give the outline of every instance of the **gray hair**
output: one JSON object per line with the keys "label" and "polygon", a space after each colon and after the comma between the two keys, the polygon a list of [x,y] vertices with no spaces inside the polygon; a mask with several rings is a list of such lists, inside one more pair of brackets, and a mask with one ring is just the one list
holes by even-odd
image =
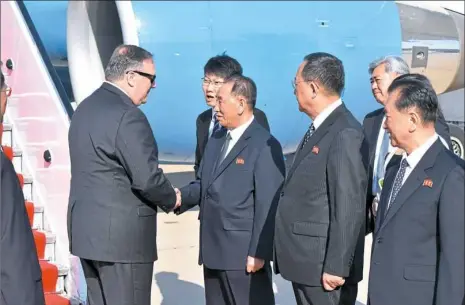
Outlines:
{"label": "gray hair", "polygon": [[238,74],[234,74],[225,80],[225,83],[234,83],[230,93],[234,96],[241,96],[245,98],[247,103],[254,109],[256,104],[257,94],[257,88],[255,82],[251,78]]}
{"label": "gray hair", "polygon": [[149,52],[144,49],[134,45],[119,45],[114,51],[105,69],[105,79],[108,81],[112,81],[119,80],[123,78],[125,73],[130,70],[136,70],[141,69],[144,61],[147,60],[153,60],[153,55]]}
{"label": "gray hair", "polygon": [[368,71],[370,75],[373,73],[374,69],[383,64],[385,65],[385,72],[388,73],[392,73],[392,72],[396,73],[400,75],[409,74],[410,72],[409,66],[407,64],[401,57],[397,56],[385,56],[383,57],[378,59],[370,63]]}

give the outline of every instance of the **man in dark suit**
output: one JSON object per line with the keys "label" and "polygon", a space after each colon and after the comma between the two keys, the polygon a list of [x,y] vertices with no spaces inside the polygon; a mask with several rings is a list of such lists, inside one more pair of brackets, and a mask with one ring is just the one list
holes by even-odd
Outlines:
{"label": "man in dark suit", "polygon": [[302,305],[316,304],[321,305],[339,304],[350,305],[355,304],[357,293],[357,283],[362,280],[363,270],[365,199],[367,179],[361,153],[363,138],[363,128],[341,101],[340,95],[344,87],[344,69],[341,61],[332,55],[325,53],[313,53],[305,57],[297,72],[294,82],[295,93],[300,110],[309,116],[313,121],[297,149],[293,163],[286,177],[277,211],[275,237],[275,271],[292,282],[297,304]]}
{"label": "man in dark suit", "polygon": [[[13,305],[17,304],[26,305],[45,305],[42,280],[42,275],[32,232],[26,210],[23,192],[21,188],[13,165],[3,152],[0,145],[0,292],[0,305]],[[6,85],[4,76],[0,71],[1,83],[0,112],[0,124],[3,120],[6,109],[7,97],[9,89]]]}
{"label": "man in dark suit", "polygon": [[389,132],[391,145],[402,149],[404,153],[395,165],[388,167],[382,192],[374,231],[369,282],[369,305],[407,304],[412,305],[461,305],[465,292],[464,270],[465,242],[465,203],[464,185],[465,163],[442,144],[435,129],[438,111],[438,100],[433,88],[424,76],[416,74],[399,76],[389,87],[387,101],[385,105],[386,120],[383,127]]}
{"label": "man in dark suit", "polygon": [[157,258],[156,236],[157,226],[157,206],[168,212],[180,203],[172,186],[158,166],[158,154],[157,145],[147,118],[137,106],[145,102],[150,89],[155,86],[155,68],[151,53],[141,48],[130,45],[123,45],[116,48],[105,70],[106,82],[79,105],[74,113],[69,131],[69,145],[72,178],[68,210],[68,230],[71,253],[80,257],[88,288],[88,301],[90,305],[99,304],[150,304],[153,263]]}
{"label": "man in dark suit", "polygon": [[[196,134],[197,142],[196,146],[194,170],[195,170],[196,175],[208,140],[213,133],[221,127],[213,110],[216,104],[216,96],[219,89],[226,79],[235,74],[239,74],[242,75],[243,70],[239,62],[235,59],[227,55],[223,54],[210,58],[204,67],[204,76],[202,79],[202,87],[206,103],[210,108],[201,113],[197,118],[196,123]],[[255,108],[253,113],[257,122],[270,132],[270,128],[265,113],[257,108]]]}
{"label": "man in dark suit", "polygon": [[275,304],[272,286],[272,277],[271,266],[275,211],[285,173],[285,167],[281,144],[254,118],[253,111],[256,100],[256,85],[250,78],[239,75],[228,78],[217,94],[218,102],[215,107],[220,124],[226,128],[215,133],[207,145],[204,157],[200,165],[196,181],[181,189],[182,201],[179,213],[200,204],[200,246],[199,263],[204,265],[205,296],[207,305],[271,305]]}
{"label": "man in dark suit", "polygon": [[[364,158],[368,165],[367,213],[367,234],[373,231],[374,221],[381,191],[380,180],[382,181],[387,164],[394,158],[398,158],[398,156],[401,152],[396,153],[396,149],[389,143],[388,136],[382,126],[385,119],[384,108],[382,107],[366,115],[363,122],[363,126],[366,138],[366,145],[364,149]],[[401,57],[395,56],[387,56],[370,63],[369,70],[371,86],[374,97],[379,104],[384,105],[387,99],[387,95],[388,88],[395,78],[409,73],[409,68],[407,64]],[[436,130],[444,145],[449,148],[452,147],[449,130],[449,128],[441,111],[438,108],[438,118],[436,121]]]}

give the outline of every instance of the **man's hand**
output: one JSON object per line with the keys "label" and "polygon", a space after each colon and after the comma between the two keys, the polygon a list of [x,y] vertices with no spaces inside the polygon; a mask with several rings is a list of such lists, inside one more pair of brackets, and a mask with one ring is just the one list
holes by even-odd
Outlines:
{"label": "man's hand", "polygon": [[179,189],[178,188],[174,188],[176,195],[176,202],[175,206],[173,210],[178,208],[180,207],[182,202],[181,193]]}
{"label": "man's hand", "polygon": [[341,277],[332,275],[325,273],[323,273],[322,279],[322,283],[325,290],[330,291],[334,290],[335,289],[340,286],[341,286],[345,283],[345,279]]}
{"label": "man's hand", "polygon": [[264,260],[262,259],[256,258],[249,256],[247,258],[247,272],[249,273],[253,273],[263,268],[264,264]]}

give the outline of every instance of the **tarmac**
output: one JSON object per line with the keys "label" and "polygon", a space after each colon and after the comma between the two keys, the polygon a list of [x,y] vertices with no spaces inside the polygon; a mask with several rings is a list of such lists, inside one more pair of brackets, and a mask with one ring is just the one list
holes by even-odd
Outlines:
{"label": "tarmac", "polygon": [[[198,209],[193,209],[178,216],[172,214],[158,213],[158,231],[157,235],[158,253],[158,260],[154,265],[151,305],[205,305],[202,265],[198,266],[199,232]],[[194,177],[192,165],[160,165],[173,185],[177,187],[181,187],[189,183]],[[291,283],[280,276],[273,274],[273,286],[275,293],[276,305],[292,305],[296,304],[293,293]],[[364,267],[364,280],[360,282],[357,300],[357,305],[366,305],[368,286],[368,280],[371,243],[371,234],[366,239]]]}

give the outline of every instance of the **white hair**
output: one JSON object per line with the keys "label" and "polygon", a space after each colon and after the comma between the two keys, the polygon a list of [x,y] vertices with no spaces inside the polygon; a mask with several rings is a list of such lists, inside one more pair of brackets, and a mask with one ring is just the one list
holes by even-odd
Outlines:
{"label": "white hair", "polygon": [[373,73],[374,69],[383,64],[385,65],[385,72],[388,73],[392,73],[392,72],[396,73],[400,75],[409,74],[410,72],[409,66],[407,64],[401,57],[397,56],[384,56],[384,57],[377,59],[369,64],[369,68],[368,71],[370,75]]}

